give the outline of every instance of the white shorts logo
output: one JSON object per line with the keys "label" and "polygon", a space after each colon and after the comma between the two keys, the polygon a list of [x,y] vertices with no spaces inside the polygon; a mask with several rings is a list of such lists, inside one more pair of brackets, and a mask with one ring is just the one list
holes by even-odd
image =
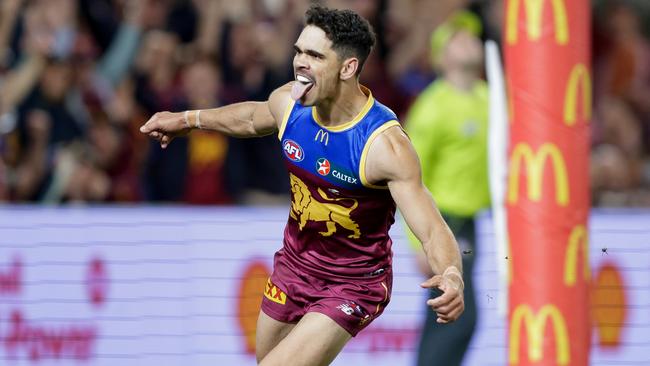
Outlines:
{"label": "white shorts logo", "polygon": [[345,303],[338,306],[336,307],[348,315],[352,315],[354,312],[354,310],[349,304]]}

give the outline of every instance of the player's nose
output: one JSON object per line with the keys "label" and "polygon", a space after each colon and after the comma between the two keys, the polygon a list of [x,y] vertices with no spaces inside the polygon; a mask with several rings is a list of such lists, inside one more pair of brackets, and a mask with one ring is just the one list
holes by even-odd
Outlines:
{"label": "player's nose", "polygon": [[306,58],[303,54],[299,54],[294,57],[293,64],[295,72],[296,71],[302,70],[309,69],[309,64],[306,59]]}

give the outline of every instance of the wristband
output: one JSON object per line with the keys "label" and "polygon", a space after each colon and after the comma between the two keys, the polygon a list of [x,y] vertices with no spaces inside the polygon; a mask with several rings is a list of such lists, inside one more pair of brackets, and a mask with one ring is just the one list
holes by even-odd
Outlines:
{"label": "wristband", "polygon": [[195,124],[198,129],[202,129],[200,117],[201,110],[199,110],[196,112],[195,119],[196,124]]}
{"label": "wristband", "polygon": [[191,127],[189,123],[188,117],[189,113],[189,110],[186,110],[184,113],[184,115],[183,119],[187,128],[191,128]]}

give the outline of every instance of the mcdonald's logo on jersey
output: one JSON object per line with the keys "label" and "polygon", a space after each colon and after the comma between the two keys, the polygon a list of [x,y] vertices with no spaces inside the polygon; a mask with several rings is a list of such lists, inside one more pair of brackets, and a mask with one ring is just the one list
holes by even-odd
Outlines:
{"label": "mcdonald's logo on jersey", "polygon": [[582,63],[577,63],[572,69],[568,79],[565,91],[564,106],[564,112],[563,114],[565,123],[570,126],[575,123],[577,116],[578,92],[580,88],[582,91],[582,106],[585,120],[589,121],[591,119],[592,107],[592,89],[590,73],[586,66]]}
{"label": "mcdonald's logo on jersey", "polygon": [[578,253],[582,248],[583,275],[585,280],[589,280],[591,275],[590,271],[588,253],[588,234],[584,225],[577,225],[572,230],[569,236],[566,251],[564,269],[564,285],[571,286],[575,285],[577,276],[578,257]]}
{"label": "mcdonald's logo on jersey", "polygon": [[327,146],[329,141],[329,134],[328,132],[321,129],[320,129],[315,136],[314,141],[316,141],[320,140],[320,142],[325,144],[325,146]]}
{"label": "mcdonald's logo on jersey", "polygon": [[[568,44],[569,38],[569,31],[565,1],[561,0],[509,0],[507,5],[506,22],[506,40],[508,44],[513,44],[517,43],[520,24],[520,19],[526,19],[526,32],[530,40],[537,41],[541,38],[542,32],[546,27],[542,24],[543,20],[543,15],[546,3],[550,1],[552,8],[554,21],[555,35],[555,39],[558,44],[563,45]],[[519,10],[521,1],[524,5],[524,17],[519,18]]]}
{"label": "mcdonald's logo on jersey", "polygon": [[538,202],[541,200],[542,186],[547,159],[550,158],[552,167],[555,175],[555,192],[556,202],[561,206],[567,206],[569,202],[569,192],[567,170],[564,158],[558,147],[552,143],[544,143],[535,154],[528,144],[524,143],[518,143],[513,150],[510,161],[509,171],[508,196],[508,203],[513,204],[517,202],[519,194],[520,164],[524,163],[527,172],[523,176],[527,181],[527,189],[528,197],[531,201]]}
{"label": "mcdonald's logo on jersey", "polygon": [[528,304],[519,304],[512,313],[510,323],[509,346],[509,360],[510,364],[517,364],[519,361],[520,345],[522,326],[526,329],[526,337],[528,345],[527,350],[528,360],[534,363],[541,361],[544,357],[544,345],[553,343],[544,339],[546,332],[546,324],[550,322],[555,338],[555,343],[556,363],[559,365],[568,365],[570,362],[570,349],[568,331],[566,323],[562,314],[556,306],[549,304],[542,306],[536,315]]}

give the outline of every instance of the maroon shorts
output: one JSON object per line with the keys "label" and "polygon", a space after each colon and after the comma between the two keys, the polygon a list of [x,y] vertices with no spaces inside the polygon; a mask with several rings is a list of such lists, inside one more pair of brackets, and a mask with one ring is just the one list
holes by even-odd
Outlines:
{"label": "maroon shorts", "polygon": [[326,280],[316,277],[294,268],[290,268],[285,262],[276,260],[273,273],[267,282],[261,308],[264,313],[276,320],[288,323],[297,323],[307,312],[316,312],[324,314],[333,320],[354,337],[363,329],[382,313],[389,301],[392,285],[392,274],[389,269],[380,275],[356,280],[336,281]]}

